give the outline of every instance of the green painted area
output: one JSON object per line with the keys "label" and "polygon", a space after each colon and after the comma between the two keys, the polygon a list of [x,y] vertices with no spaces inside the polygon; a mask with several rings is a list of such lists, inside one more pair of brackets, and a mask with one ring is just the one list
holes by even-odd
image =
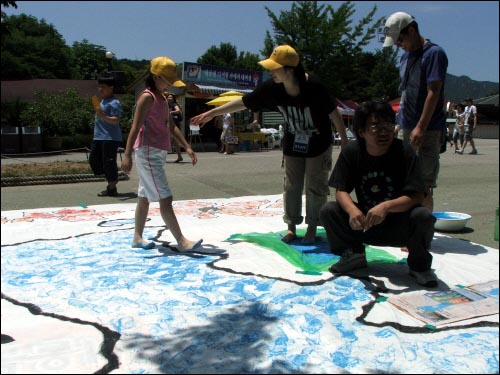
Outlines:
{"label": "green painted area", "polygon": [[[276,252],[290,263],[301,270],[296,272],[311,275],[317,275],[328,270],[330,266],[338,261],[339,257],[330,253],[328,245],[325,230],[318,227],[315,244],[311,245],[301,244],[300,240],[305,234],[305,229],[301,229],[297,230],[297,235],[299,239],[288,244],[280,240],[287,231],[277,232],[259,233],[255,232],[231,235],[227,240],[241,240],[247,242],[253,243],[262,247]],[[367,245],[366,248],[366,255],[368,263],[398,263],[405,262],[406,258],[400,259],[384,250]]]}

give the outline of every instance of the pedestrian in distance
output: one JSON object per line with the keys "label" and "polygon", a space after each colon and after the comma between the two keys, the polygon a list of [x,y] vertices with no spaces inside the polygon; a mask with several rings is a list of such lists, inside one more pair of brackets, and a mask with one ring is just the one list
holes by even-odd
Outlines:
{"label": "pedestrian in distance", "polygon": [[[174,94],[166,92],[166,97],[172,117],[176,126],[181,130],[182,121],[183,117],[181,108],[177,101],[177,97]],[[176,158],[175,163],[183,162],[183,158],[181,152],[181,145],[174,136],[173,141],[175,146],[175,150],[177,155],[177,160]]]}
{"label": "pedestrian in distance", "polygon": [[223,153],[225,152],[224,139],[223,135],[224,131],[223,126],[223,121],[222,116],[218,116],[216,117],[215,117],[213,122],[214,136],[216,143],[217,149],[219,153]]}
{"label": "pedestrian in distance", "polygon": [[[394,136],[395,114],[388,102],[368,101],[356,109],[353,121],[353,128],[356,139],[342,149],[329,180],[329,185],[336,189],[335,201],[328,202],[321,208],[320,217],[326,232],[329,246],[332,253],[341,257],[339,261],[330,267],[330,271],[335,274],[344,274],[359,268],[367,267],[365,244],[380,246],[407,247],[409,272],[419,284],[428,287],[437,287],[436,277],[431,269],[432,257],[429,251],[433,237],[435,219],[430,210],[422,205],[426,190],[421,171],[420,161],[412,147]],[[354,190],[357,202],[350,196]]]}
{"label": "pedestrian in distance", "polygon": [[427,191],[424,203],[432,212],[433,209],[433,191],[437,186],[437,180],[439,172],[439,163],[441,147],[445,141],[446,127],[446,113],[444,109],[444,93],[445,81],[448,64],[448,58],[443,48],[423,37],[420,33],[418,24],[412,15],[402,12],[396,12],[387,19],[384,30],[385,36],[384,47],[396,46],[404,51],[400,60],[400,88],[401,96],[400,109],[401,125],[403,132],[403,140],[413,146],[421,160],[422,170]]}
{"label": "pedestrian in distance", "polygon": [[223,131],[221,135],[221,140],[223,144],[224,150],[224,155],[229,155],[234,154],[235,143],[234,142],[236,132],[235,131],[234,120],[230,113],[227,113],[222,116],[223,126]]}
{"label": "pedestrian in distance", "polygon": [[473,99],[469,97],[465,99],[466,106],[464,111],[465,113],[465,121],[464,119],[465,125],[464,124],[465,132],[465,137],[463,145],[461,149],[458,153],[462,155],[468,143],[472,146],[472,151],[468,154],[474,155],[478,153],[478,152],[473,139],[473,133],[477,126],[477,109],[475,105],[473,105]]}
{"label": "pedestrian in distance", "polygon": [[283,148],[285,176],[284,181],[284,221],[287,225],[287,230],[282,240],[288,243],[296,239],[296,226],[302,223],[302,195],[305,187],[306,205],[306,214],[305,221],[307,225],[306,233],[302,241],[306,243],[314,243],[319,219],[319,210],[326,201],[329,194],[328,177],[332,163],[332,120],[345,146],[347,139],[344,122],[336,107],[335,99],[330,95],[327,89],[315,75],[306,73],[297,52],[290,45],[277,46],[269,58],[258,63],[269,71],[272,78],[257,86],[255,90],[233,101],[210,110],[192,118],[194,124],[204,124],[216,116],[246,109],[250,109],[255,112],[265,109],[273,109],[281,113],[284,118],[284,131]]}
{"label": "pedestrian in distance", "polygon": [[172,206],[173,198],[167,179],[165,168],[167,155],[171,148],[171,136],[175,137],[184,148],[191,159],[193,165],[197,164],[197,157],[174,122],[170,113],[168,104],[162,92],[172,86],[183,87],[184,83],[177,79],[176,68],[174,61],[167,57],[155,57],[151,62],[149,74],[145,81],[146,88],[139,96],[121,167],[126,174],[130,173],[132,166],[132,153],[134,153],[139,181],[138,194],[138,201],[135,213],[135,223],[132,247],[137,248],[151,249],[155,246],[154,242],[148,242],[143,239],[143,233],[149,209],[150,202],[159,202],[161,217],[177,242],[177,248],[180,252],[193,250],[201,245],[202,240],[196,241],[189,240],[183,235]]}
{"label": "pedestrian in distance", "polygon": [[117,188],[118,176],[117,153],[122,141],[122,134],[120,124],[120,119],[123,111],[121,103],[114,95],[114,89],[115,81],[113,77],[98,77],[98,90],[102,100],[99,100],[97,96],[93,96],[92,100],[95,112],[94,130],[94,134],[89,157],[89,164],[95,176],[104,175],[107,181],[106,189],[97,195],[103,197],[110,196],[114,197],[118,195]]}
{"label": "pedestrian in distance", "polygon": [[[461,149],[464,144],[464,137],[465,133],[464,126],[465,119],[464,106],[459,103],[456,106],[456,119],[454,128],[453,133],[454,153],[461,153]],[[458,145],[460,142],[460,151]]]}

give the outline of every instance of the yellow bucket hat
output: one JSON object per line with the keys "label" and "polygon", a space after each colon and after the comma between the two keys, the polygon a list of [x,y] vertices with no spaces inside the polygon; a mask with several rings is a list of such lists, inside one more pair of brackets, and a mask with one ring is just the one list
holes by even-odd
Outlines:
{"label": "yellow bucket hat", "polygon": [[176,87],[186,87],[185,83],[177,79],[177,70],[176,65],[174,61],[167,57],[157,57],[151,60],[151,65],[150,72],[153,74],[158,75],[162,77]]}

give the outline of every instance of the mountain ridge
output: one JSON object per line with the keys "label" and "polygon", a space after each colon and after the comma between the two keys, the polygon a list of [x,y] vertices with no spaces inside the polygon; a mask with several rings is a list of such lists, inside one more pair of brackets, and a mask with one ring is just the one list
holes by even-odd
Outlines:
{"label": "mountain ridge", "polygon": [[457,76],[447,73],[446,77],[445,90],[445,100],[458,103],[463,102],[466,97],[470,97],[474,99],[478,99],[500,93],[499,92],[499,82],[483,81],[476,81],[465,75]]}

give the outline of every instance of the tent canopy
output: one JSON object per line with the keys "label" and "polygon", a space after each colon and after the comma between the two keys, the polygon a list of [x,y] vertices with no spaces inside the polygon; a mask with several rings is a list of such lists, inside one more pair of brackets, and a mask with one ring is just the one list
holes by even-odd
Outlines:
{"label": "tent canopy", "polygon": [[337,99],[336,101],[337,107],[337,109],[341,115],[350,117],[354,116],[355,109],[360,106],[359,105],[359,104],[353,101],[348,99],[344,100]]}

